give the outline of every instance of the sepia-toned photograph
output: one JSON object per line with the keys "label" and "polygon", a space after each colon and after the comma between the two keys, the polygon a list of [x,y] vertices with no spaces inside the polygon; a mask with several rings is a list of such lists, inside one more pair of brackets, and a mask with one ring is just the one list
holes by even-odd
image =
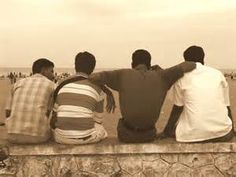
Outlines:
{"label": "sepia-toned photograph", "polygon": [[236,0],[228,0],[116,0],[1,0],[0,5],[0,171],[0,177],[211,177],[232,177],[236,176],[236,63]]}

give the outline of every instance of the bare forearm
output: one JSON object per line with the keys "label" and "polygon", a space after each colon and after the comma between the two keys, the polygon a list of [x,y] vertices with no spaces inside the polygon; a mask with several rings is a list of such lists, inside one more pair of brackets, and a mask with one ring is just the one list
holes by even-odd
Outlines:
{"label": "bare forearm", "polygon": [[107,102],[106,109],[108,113],[112,113],[110,112],[114,113],[116,107],[115,102],[115,100],[113,94],[108,88],[103,85],[102,84],[101,89],[102,89],[105,94],[106,92],[106,98]]}
{"label": "bare forearm", "polygon": [[228,115],[232,122],[232,127],[234,131],[234,121],[232,115],[230,106],[227,106],[228,114]]}
{"label": "bare forearm", "polygon": [[166,126],[164,130],[165,135],[170,136],[171,136],[175,133],[173,133],[175,129],[177,122],[183,110],[183,107],[181,106],[182,107],[174,105],[171,112],[169,119]]}

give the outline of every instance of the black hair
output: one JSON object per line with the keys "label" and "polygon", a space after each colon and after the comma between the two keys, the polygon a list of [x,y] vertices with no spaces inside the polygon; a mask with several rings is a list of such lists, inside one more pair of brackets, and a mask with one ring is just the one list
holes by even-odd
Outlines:
{"label": "black hair", "polygon": [[151,66],[151,56],[149,52],[143,49],[139,49],[135,51],[132,55],[132,68],[135,68],[137,65],[141,64],[145,64],[149,70]]}
{"label": "black hair", "polygon": [[204,58],[205,54],[203,48],[198,46],[191,46],[185,50],[183,55],[185,60],[186,61],[199,62],[203,64],[204,64]]}
{"label": "black hair", "polygon": [[96,60],[94,56],[90,53],[86,51],[85,52],[81,52],[76,55],[75,60],[75,68],[76,72],[83,72],[89,75],[90,74],[92,73],[94,69],[96,64]]}
{"label": "black hair", "polygon": [[37,73],[41,73],[42,69],[45,68],[54,67],[54,63],[45,58],[41,58],[37,60],[33,63],[32,70],[33,74]]}

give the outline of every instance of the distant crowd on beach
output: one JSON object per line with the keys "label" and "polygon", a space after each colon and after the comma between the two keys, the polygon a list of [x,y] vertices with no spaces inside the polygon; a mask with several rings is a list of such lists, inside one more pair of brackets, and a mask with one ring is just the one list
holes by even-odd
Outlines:
{"label": "distant crowd on beach", "polygon": [[[19,72],[18,73],[13,71],[9,73],[10,74],[0,76],[2,78],[9,78],[11,84],[14,84],[17,80],[31,76],[32,76],[32,72],[28,74],[23,73]],[[61,81],[62,80],[63,80],[72,75],[71,73],[67,72],[59,73],[55,72],[55,76],[53,81],[56,83]],[[236,73],[232,72],[224,72],[225,79],[226,78],[232,80],[236,80]]]}
{"label": "distant crowd on beach", "polygon": [[[26,78],[28,76],[25,74],[20,73],[22,72],[15,73],[17,72],[10,72],[7,76],[9,79],[11,84],[14,84],[17,80],[22,78]],[[30,76],[33,74],[28,75]]]}
{"label": "distant crowd on beach", "polygon": [[231,80],[235,80],[236,78],[236,73],[233,72],[227,73],[225,71],[224,75],[225,77],[231,79]]}
{"label": "distant crowd on beach", "polygon": [[[16,82],[17,80],[32,76],[33,75],[32,72],[28,74],[23,73],[19,72],[15,72],[13,71],[11,72],[6,75],[1,75],[0,78],[7,78],[9,79],[11,84],[17,83]],[[55,74],[53,81],[56,83],[62,80],[63,80],[71,75],[72,74],[67,72],[59,73],[59,75],[56,71]]]}

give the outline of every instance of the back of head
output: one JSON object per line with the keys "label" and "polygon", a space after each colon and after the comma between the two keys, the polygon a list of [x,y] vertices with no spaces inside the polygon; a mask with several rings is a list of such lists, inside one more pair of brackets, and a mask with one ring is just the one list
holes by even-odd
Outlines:
{"label": "back of head", "polygon": [[185,50],[183,55],[185,60],[186,61],[199,62],[203,64],[204,64],[204,56],[205,56],[203,48],[198,46],[191,46]]}
{"label": "back of head", "polygon": [[54,63],[45,58],[41,58],[37,60],[33,63],[32,70],[33,74],[40,73],[42,72],[42,70],[47,68],[54,67]]}
{"label": "back of head", "polygon": [[151,66],[151,56],[149,52],[143,49],[139,49],[135,51],[132,55],[132,68],[135,68],[137,65],[142,64],[146,65],[149,70]]}
{"label": "back of head", "polygon": [[94,69],[96,64],[96,60],[94,56],[90,53],[85,51],[86,52],[81,52],[76,55],[75,60],[75,68],[76,72],[81,72],[85,73],[89,75],[93,72]]}

